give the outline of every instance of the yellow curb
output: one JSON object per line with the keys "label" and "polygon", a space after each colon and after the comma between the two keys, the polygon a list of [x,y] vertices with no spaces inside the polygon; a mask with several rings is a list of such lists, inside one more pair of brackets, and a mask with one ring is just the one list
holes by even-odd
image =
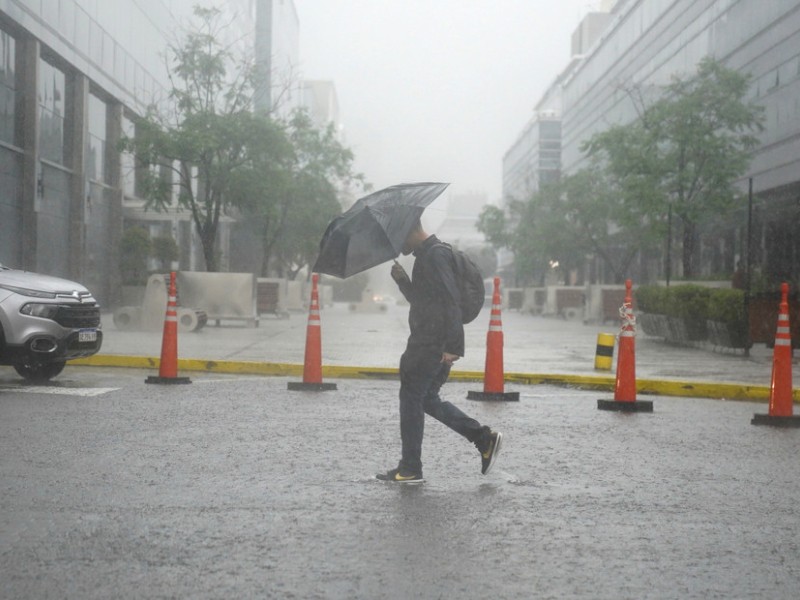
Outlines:
{"label": "yellow curb", "polygon": [[[720,399],[767,401],[771,390],[768,386],[758,386],[746,384],[667,380],[637,379],[637,393],[666,396]],[[273,376],[303,376],[303,365],[299,364],[239,361],[189,359],[178,359],[178,370],[188,371]],[[534,385],[544,384],[591,390],[613,392],[616,378],[609,376],[553,374],[537,374],[510,372],[503,375],[506,384]],[[70,364],[87,366],[159,369],[160,358],[118,355],[95,355],[88,358],[71,360]],[[323,377],[338,379],[359,378],[372,379],[399,379],[397,368],[338,366],[322,366]],[[483,381],[485,373],[476,371],[452,371],[449,379],[457,381]],[[800,403],[800,388],[793,388],[793,400]]]}

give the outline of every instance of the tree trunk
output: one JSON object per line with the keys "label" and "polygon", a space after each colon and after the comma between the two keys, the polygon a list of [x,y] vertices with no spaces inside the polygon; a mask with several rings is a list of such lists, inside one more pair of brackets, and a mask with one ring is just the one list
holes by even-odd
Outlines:
{"label": "tree trunk", "polygon": [[695,276],[695,265],[694,265],[696,234],[696,226],[692,221],[684,220],[683,223],[682,261],[683,271],[683,278],[690,279]]}
{"label": "tree trunk", "polygon": [[216,258],[215,245],[216,238],[215,231],[211,231],[212,228],[209,227],[201,233],[201,241],[206,268],[207,272],[214,272],[218,271],[218,267]]}
{"label": "tree trunk", "polygon": [[269,241],[269,221],[265,218],[261,229],[262,255],[261,277],[271,277],[272,275],[270,267],[272,252],[272,245]]}

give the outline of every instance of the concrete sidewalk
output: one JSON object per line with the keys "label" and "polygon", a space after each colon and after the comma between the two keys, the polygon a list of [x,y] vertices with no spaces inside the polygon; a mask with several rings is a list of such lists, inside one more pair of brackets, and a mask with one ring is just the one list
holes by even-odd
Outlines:
{"label": "concrete sidewalk", "polygon": [[[747,358],[741,351],[724,353],[707,349],[673,346],[639,333],[636,339],[636,378],[640,393],[762,400],[768,398],[772,363],[772,350],[762,345],[755,345]],[[613,389],[616,359],[611,371],[597,371],[593,368],[598,333],[618,333],[619,324],[587,325],[580,322],[534,316],[516,311],[504,311],[502,315],[504,336],[504,370],[507,384],[551,383],[598,389]],[[302,373],[307,323],[306,313],[293,313],[289,319],[263,316],[258,327],[247,327],[238,322],[210,323],[199,332],[179,333],[178,343],[179,369],[297,376]],[[351,310],[348,304],[335,304],[321,310],[323,377],[389,377],[394,374],[408,334],[406,306],[389,306],[387,310]],[[134,332],[116,330],[110,314],[105,314],[103,324],[105,337],[100,355],[78,363],[106,366],[157,368],[162,338],[162,331]],[[483,378],[489,310],[485,309],[475,321],[465,327],[467,355],[456,364],[452,374],[454,380],[474,380]],[[800,361],[795,359],[795,382]],[[796,398],[800,400],[800,389],[796,389]]]}

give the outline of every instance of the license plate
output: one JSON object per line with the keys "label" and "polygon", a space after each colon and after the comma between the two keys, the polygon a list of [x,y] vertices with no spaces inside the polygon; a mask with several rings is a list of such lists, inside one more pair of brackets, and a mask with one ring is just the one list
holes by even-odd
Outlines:
{"label": "license plate", "polygon": [[78,331],[78,342],[80,343],[91,342],[95,342],[97,339],[97,331],[93,329],[86,329]]}

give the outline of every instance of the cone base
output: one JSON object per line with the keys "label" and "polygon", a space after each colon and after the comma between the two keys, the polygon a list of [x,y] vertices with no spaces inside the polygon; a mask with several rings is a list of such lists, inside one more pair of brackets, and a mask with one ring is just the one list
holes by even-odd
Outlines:
{"label": "cone base", "polygon": [[466,399],[486,401],[519,401],[519,392],[493,392],[473,391],[469,391]]}
{"label": "cone base", "polygon": [[288,390],[299,391],[328,391],[337,389],[337,384],[333,383],[327,383],[321,382],[317,383],[301,382],[288,382]]}
{"label": "cone base", "polygon": [[788,416],[775,416],[767,414],[755,414],[750,424],[759,425],[767,425],[781,427],[800,427],[800,415]]}
{"label": "cone base", "polygon": [[597,408],[600,410],[605,410],[623,412],[653,412],[653,401],[628,401],[606,400],[598,399],[597,404]]}
{"label": "cone base", "polygon": [[187,384],[191,383],[190,378],[186,377],[168,377],[154,376],[150,376],[146,378],[145,383],[151,384]]}

